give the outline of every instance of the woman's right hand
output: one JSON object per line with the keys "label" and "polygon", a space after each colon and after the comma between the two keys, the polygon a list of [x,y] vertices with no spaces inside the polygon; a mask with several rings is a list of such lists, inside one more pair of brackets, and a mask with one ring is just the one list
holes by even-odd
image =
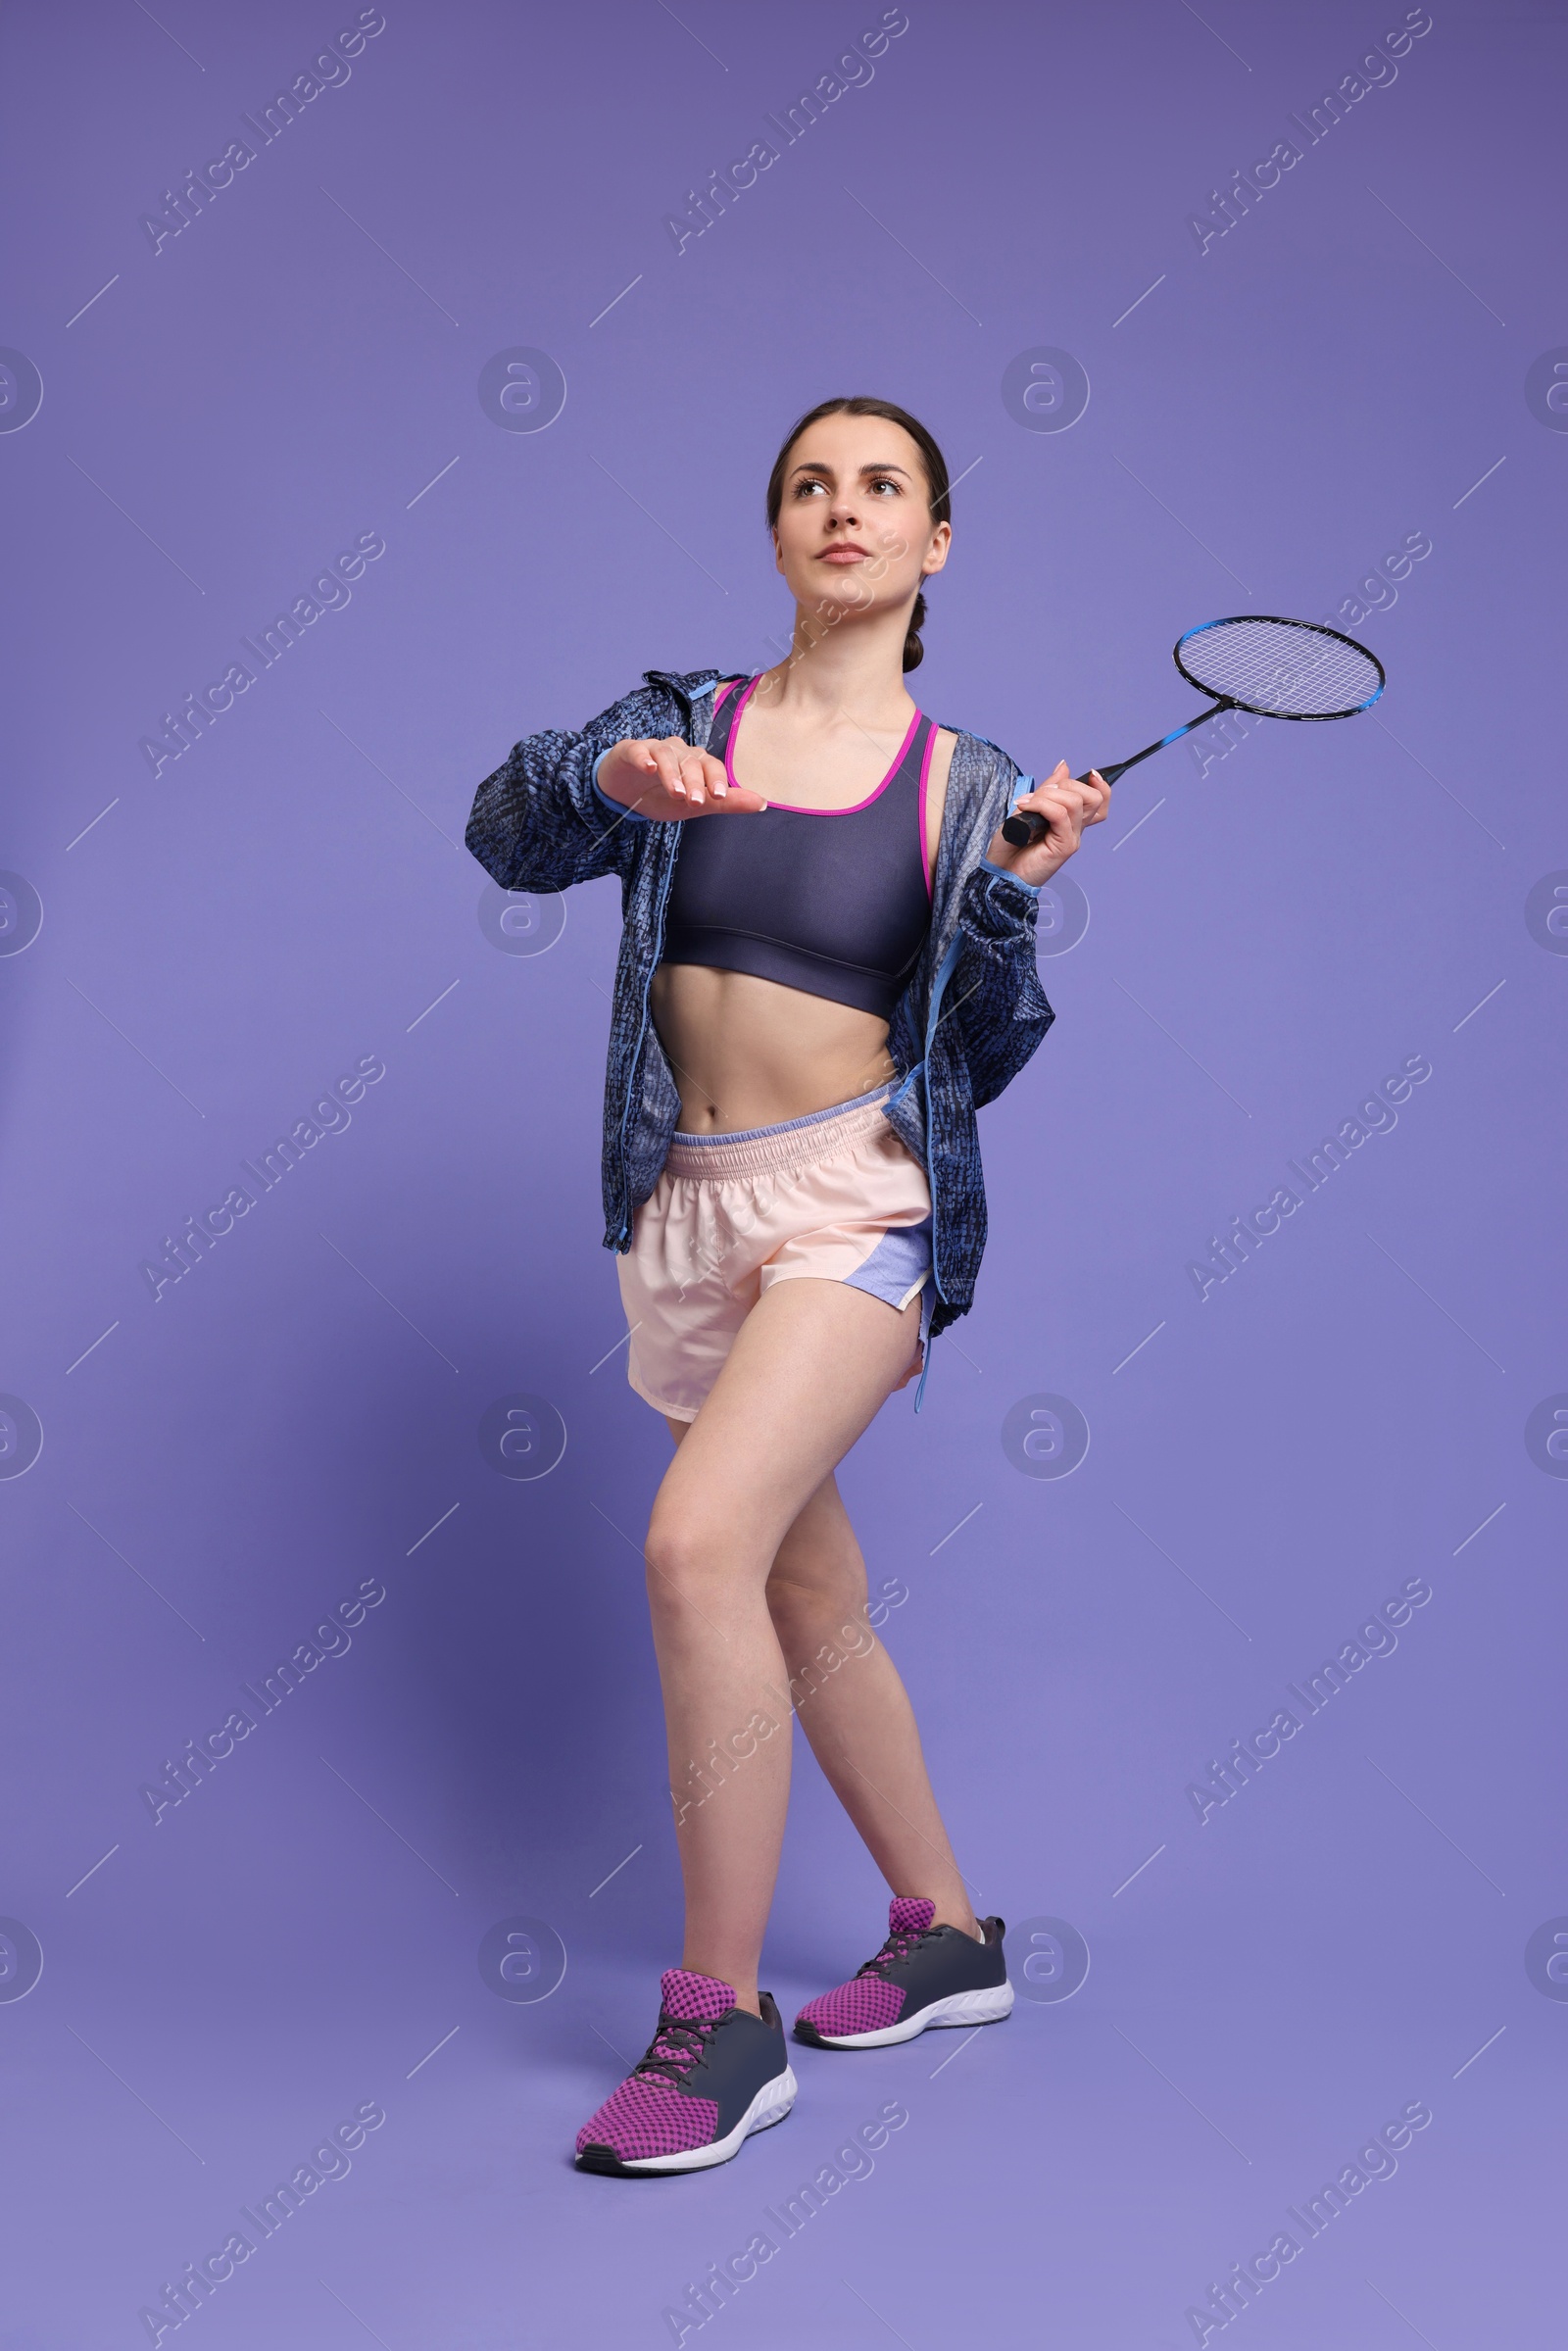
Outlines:
{"label": "woman's right hand", "polygon": [[761,812],[767,805],[758,794],[729,783],[723,761],[676,737],[658,739],[627,739],[616,744],[604,758],[598,771],[598,790],[642,817],[657,820],[684,819],[712,812]]}

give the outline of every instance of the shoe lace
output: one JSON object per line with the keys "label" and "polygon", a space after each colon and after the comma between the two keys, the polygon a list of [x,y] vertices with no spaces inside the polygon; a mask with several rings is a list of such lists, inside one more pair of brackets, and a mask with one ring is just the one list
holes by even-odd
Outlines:
{"label": "shoe lace", "polygon": [[662,2078],[675,2083],[682,2082],[693,2066],[703,2058],[707,2045],[719,2020],[680,2020],[665,2014],[662,2015],[654,2039],[634,2070],[636,2076]]}
{"label": "shoe lace", "polygon": [[857,1971],[858,1977],[883,1973],[890,1964],[903,1959],[924,1939],[929,1930],[903,1929],[891,1932],[877,1954],[867,1961]]}

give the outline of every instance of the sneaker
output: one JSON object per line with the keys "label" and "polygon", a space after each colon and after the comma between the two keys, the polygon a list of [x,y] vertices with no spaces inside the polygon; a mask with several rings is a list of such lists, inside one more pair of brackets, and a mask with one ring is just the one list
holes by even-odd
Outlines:
{"label": "sneaker", "polygon": [[795,2037],[820,2047],[870,2048],[905,2041],[931,2028],[968,2026],[1001,2021],[1010,2013],[1015,1995],[1006,1978],[1003,1940],[1005,1922],[995,1916],[981,1922],[985,1939],[980,1943],[956,1926],[932,1926],[936,1906],[929,1899],[898,1898],[890,1902],[888,1938],[876,1956],[862,1965],[853,1980],[808,2002],[795,2021]]}
{"label": "sneaker", "polygon": [[737,2006],[731,1985],[700,1974],[674,1968],[662,1975],[662,2003],[658,2031],[644,2058],[577,2134],[576,2167],[591,2172],[625,2176],[686,2172],[709,2168],[731,2160],[749,2134],[783,2121],[795,2101],[798,2085],[787,2059],[782,2020],[771,1993],[760,1993],[761,2019]]}

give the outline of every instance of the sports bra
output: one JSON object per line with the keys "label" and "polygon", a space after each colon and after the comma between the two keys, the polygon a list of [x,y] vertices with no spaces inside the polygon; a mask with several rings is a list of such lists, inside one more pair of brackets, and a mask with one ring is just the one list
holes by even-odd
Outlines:
{"label": "sports bra", "polygon": [[[925,816],[926,788],[937,727],[918,711],[890,770],[870,797],[845,810],[817,811],[773,802],[760,813],[710,816],[683,823],[666,914],[662,962],[703,965],[752,974],[891,1019],[929,932],[931,902]],[[752,678],[739,693],[721,687],[707,747],[735,782],[731,752],[736,722],[760,680]]]}

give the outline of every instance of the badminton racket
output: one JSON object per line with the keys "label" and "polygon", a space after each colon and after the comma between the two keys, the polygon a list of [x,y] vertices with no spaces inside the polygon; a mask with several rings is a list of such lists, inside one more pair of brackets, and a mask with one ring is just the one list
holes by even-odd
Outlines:
{"label": "badminton racket", "polygon": [[[1236,710],[1255,716],[1302,721],[1346,718],[1365,710],[1383,692],[1387,675],[1376,658],[1356,642],[1326,625],[1271,616],[1245,615],[1217,619],[1190,631],[1177,642],[1172,657],[1186,681],[1211,698],[1209,708],[1124,760],[1097,770],[1109,786],[1130,769],[1225,710]],[[1004,839],[1021,848],[1040,841],[1050,830],[1045,818],[1033,810],[1013,809],[1002,826]]]}

